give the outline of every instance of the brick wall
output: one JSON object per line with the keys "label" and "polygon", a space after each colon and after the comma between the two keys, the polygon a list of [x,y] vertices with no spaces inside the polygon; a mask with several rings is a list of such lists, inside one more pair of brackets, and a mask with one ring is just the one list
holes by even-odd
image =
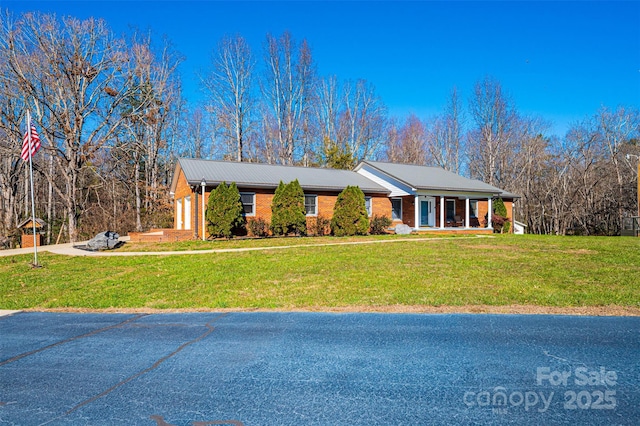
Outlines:
{"label": "brick wall", "polygon": [[131,232],[128,234],[131,242],[166,242],[185,241],[193,239],[193,231],[189,230],[163,229],[157,229],[147,232]]}
{"label": "brick wall", "polygon": [[[33,234],[22,234],[21,237],[21,247],[24,248],[30,248],[34,247],[34,241]],[[41,246],[43,238],[42,234],[36,234],[36,246]]]}
{"label": "brick wall", "polygon": [[406,196],[401,199],[403,200],[402,205],[402,223],[403,223],[411,227],[415,227],[415,198],[412,196]]}
{"label": "brick wall", "polygon": [[[191,195],[191,229],[167,238],[174,238],[187,239],[195,237],[195,224],[197,220],[198,234],[202,236],[202,200],[200,191],[198,191],[197,203],[199,207],[195,206],[196,198],[181,171],[178,180],[174,197],[175,200]],[[271,205],[275,190],[255,188],[240,188],[240,192],[251,192],[255,194],[255,215],[249,218],[256,219],[261,218],[270,223],[271,219]],[[338,194],[337,192],[315,191],[317,192],[306,192],[317,196],[318,215],[326,219],[331,219]],[[372,218],[378,215],[391,217],[391,199],[386,196],[372,196]],[[402,200],[402,223],[415,227],[414,196],[404,196]],[[478,222],[471,221],[472,226],[486,226],[485,216],[487,212],[488,204],[486,199],[477,199],[477,206],[478,213],[477,217]],[[446,196],[444,200],[455,200],[456,213],[464,222],[465,214],[465,200]],[[440,197],[435,196],[435,211],[436,227],[440,227]],[[509,219],[513,222],[513,200],[504,200]],[[307,216],[307,225],[310,229],[316,222],[316,216]],[[208,202],[211,188],[207,188],[205,195],[205,209]],[[177,215],[174,215],[174,229],[178,229]],[[182,206],[184,218],[184,200]],[[185,237],[189,233],[189,238]]]}
{"label": "brick wall", "polygon": [[488,210],[488,200],[479,200],[477,204],[478,214],[478,219],[481,227],[486,227],[487,223],[486,218]]}
{"label": "brick wall", "polygon": [[[485,217],[488,211],[488,200],[478,200],[478,218],[482,227],[486,226],[486,221]],[[507,211],[507,216],[509,220],[513,223],[513,204],[514,204],[512,199],[503,199],[503,201]],[[511,226],[510,232],[513,232],[513,226]]]}
{"label": "brick wall", "polygon": [[503,201],[507,211],[507,216],[512,223],[513,223],[513,200],[509,200],[503,199]]}
{"label": "brick wall", "polygon": [[[275,190],[260,188],[239,188],[240,192],[255,193],[255,215],[247,217],[248,220],[263,219],[270,224],[272,215],[271,206]],[[198,232],[201,236],[202,220],[202,199],[201,193],[198,193],[198,207],[196,216],[195,200],[195,196],[186,182],[183,175],[179,176],[175,194],[175,199],[183,198],[190,195],[192,204],[191,209],[192,214],[191,231],[193,235],[195,227],[195,220],[198,224]],[[338,195],[336,192],[316,191],[307,191],[307,195],[317,195],[317,206],[318,216],[331,220]],[[378,215],[391,217],[391,202],[389,198],[383,195],[372,196],[372,217]],[[317,216],[307,216],[307,225],[310,229],[317,220]],[[215,189],[207,187],[205,194],[205,210],[208,203],[210,192],[208,191]],[[177,215],[174,214],[174,229],[178,228],[177,219]],[[182,207],[184,215],[184,201]],[[178,204],[175,204],[177,209]]]}
{"label": "brick wall", "polygon": [[383,216],[387,217],[391,219],[392,217],[392,212],[391,199],[385,196],[372,196],[372,218],[376,216]]}

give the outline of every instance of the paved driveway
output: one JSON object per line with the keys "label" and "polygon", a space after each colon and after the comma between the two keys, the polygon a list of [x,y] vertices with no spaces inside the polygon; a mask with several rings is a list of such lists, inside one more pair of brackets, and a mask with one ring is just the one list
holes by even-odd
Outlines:
{"label": "paved driveway", "polygon": [[235,313],[159,314],[155,315],[20,313],[0,318],[0,424],[175,425],[344,425],[491,424],[640,424],[640,317],[581,317],[559,316],[360,314],[292,313]]}

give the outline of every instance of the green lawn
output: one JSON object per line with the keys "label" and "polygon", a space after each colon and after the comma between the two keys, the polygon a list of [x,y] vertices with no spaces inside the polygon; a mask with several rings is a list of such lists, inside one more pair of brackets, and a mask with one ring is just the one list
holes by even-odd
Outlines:
{"label": "green lawn", "polygon": [[[399,305],[455,306],[470,305],[532,305],[556,307],[611,306],[640,308],[640,238],[604,237],[501,236],[492,237],[414,238],[402,242],[398,236],[351,238],[301,238],[138,245],[126,245],[120,250],[186,250],[299,245],[293,248],[242,252],[193,254],[173,256],[99,257],[67,257],[43,252],[39,256],[42,268],[30,269],[31,255],[0,257],[0,309],[88,308],[93,309],[116,308],[209,308],[326,309],[342,307],[365,308]],[[394,242],[382,244],[308,246],[307,245],[366,240]]]}

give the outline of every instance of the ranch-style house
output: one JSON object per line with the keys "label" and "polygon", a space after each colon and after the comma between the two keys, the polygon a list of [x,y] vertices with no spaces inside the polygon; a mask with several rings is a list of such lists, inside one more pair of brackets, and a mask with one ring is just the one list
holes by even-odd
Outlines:
{"label": "ranch-style house", "polygon": [[173,230],[153,230],[149,233],[132,235],[133,239],[155,241],[200,238],[207,237],[203,215],[211,192],[222,182],[235,182],[238,187],[247,220],[261,218],[270,223],[272,199],[280,181],[287,183],[297,179],[304,192],[308,226],[320,216],[330,220],[338,194],[348,186],[357,186],[364,192],[366,208],[370,216],[386,216],[392,219],[392,229],[399,224],[408,225],[414,232],[492,233],[491,215],[486,214],[492,210],[493,199],[501,198],[506,206],[508,218],[513,221],[513,203],[518,196],[482,182],[466,178],[440,168],[369,161],[362,161],[353,171],[332,169],[218,161],[181,158],[177,162],[171,187],[175,212]]}

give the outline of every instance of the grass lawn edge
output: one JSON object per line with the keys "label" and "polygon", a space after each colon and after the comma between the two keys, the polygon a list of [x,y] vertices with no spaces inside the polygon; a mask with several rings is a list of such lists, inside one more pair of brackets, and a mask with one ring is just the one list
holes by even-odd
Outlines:
{"label": "grass lawn edge", "polygon": [[517,315],[558,315],[581,316],[640,316],[640,308],[614,305],[604,306],[558,307],[531,305],[475,305],[451,306],[400,305],[390,305],[386,306],[355,306],[295,308],[290,309],[280,308],[273,309],[259,308],[196,308],[174,309],[134,308],[109,308],[101,309],[79,308],[32,308],[22,309],[16,312],[82,313],[101,313],[114,314],[131,313],[154,314],[195,313],[219,312],[223,313],[242,312],[308,312],[345,314],[352,313],[427,314],[494,314]]}

